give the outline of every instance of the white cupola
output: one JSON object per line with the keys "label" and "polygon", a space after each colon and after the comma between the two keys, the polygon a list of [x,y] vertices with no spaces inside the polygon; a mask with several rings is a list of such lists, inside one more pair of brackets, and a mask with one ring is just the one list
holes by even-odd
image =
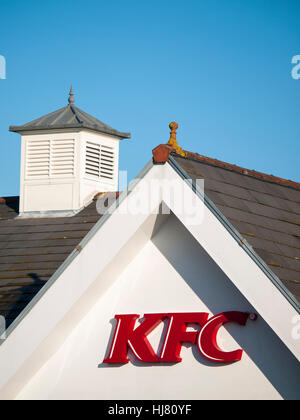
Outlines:
{"label": "white cupola", "polygon": [[74,95],[71,87],[67,106],[47,115],[21,126],[11,126],[10,131],[20,133],[22,137],[20,189],[20,216],[59,216],[71,215],[80,210],[91,201],[95,194],[102,192],[118,191],[119,150],[119,140],[130,137],[130,133],[121,133],[74,106]]}

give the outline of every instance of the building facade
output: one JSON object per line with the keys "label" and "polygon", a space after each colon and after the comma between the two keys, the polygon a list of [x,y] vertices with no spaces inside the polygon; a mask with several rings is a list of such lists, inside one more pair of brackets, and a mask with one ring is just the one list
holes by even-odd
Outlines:
{"label": "building facade", "polygon": [[[117,194],[118,142],[130,134],[116,131],[75,108],[71,91],[68,107],[23,126],[11,128],[22,135],[22,158],[20,204],[17,198],[3,198],[1,204],[0,295],[1,309],[8,326],[0,347],[0,399],[100,399],[104,400],[157,399],[300,399],[299,252],[300,184],[242,168],[182,150],[178,145],[176,137],[177,124],[172,123],[170,141],[154,149],[150,161],[127,191]],[[116,148],[109,154],[106,147]]]}

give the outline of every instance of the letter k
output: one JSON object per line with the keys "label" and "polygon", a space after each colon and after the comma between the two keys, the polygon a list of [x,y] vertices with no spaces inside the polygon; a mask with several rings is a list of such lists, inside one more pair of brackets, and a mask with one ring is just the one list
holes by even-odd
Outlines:
{"label": "letter k", "polygon": [[140,316],[136,314],[132,314],[128,315],[116,315],[115,318],[117,323],[112,343],[108,357],[102,363],[115,363],[122,364],[130,362],[127,356],[128,349],[129,347],[137,359],[143,362],[156,363],[158,359],[152,347],[147,338],[147,337],[163,320],[166,316],[166,314],[144,314],[144,320],[138,327],[134,329],[136,321]]}

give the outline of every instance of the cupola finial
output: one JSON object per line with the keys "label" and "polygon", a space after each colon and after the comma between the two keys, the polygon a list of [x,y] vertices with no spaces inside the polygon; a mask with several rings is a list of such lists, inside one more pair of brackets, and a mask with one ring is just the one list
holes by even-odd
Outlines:
{"label": "cupola finial", "polygon": [[70,105],[74,103],[75,102],[74,97],[74,95],[72,86],[71,84],[69,95],[68,101]]}

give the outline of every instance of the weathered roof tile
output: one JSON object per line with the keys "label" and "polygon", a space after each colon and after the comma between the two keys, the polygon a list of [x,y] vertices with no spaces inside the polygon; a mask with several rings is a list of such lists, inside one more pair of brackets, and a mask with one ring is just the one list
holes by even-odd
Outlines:
{"label": "weathered roof tile", "polygon": [[7,327],[14,320],[49,279],[57,269],[87,233],[101,217],[97,212],[95,201],[76,215],[72,217],[54,218],[32,218],[28,219],[18,218],[18,197],[2,198],[0,202],[0,315],[5,316]]}
{"label": "weathered roof tile", "polygon": [[270,268],[279,278],[291,293],[300,301],[300,184],[290,181],[242,168],[196,154],[186,152],[186,158],[173,154],[177,162],[192,179],[203,178],[205,192],[223,214],[247,241]]}

